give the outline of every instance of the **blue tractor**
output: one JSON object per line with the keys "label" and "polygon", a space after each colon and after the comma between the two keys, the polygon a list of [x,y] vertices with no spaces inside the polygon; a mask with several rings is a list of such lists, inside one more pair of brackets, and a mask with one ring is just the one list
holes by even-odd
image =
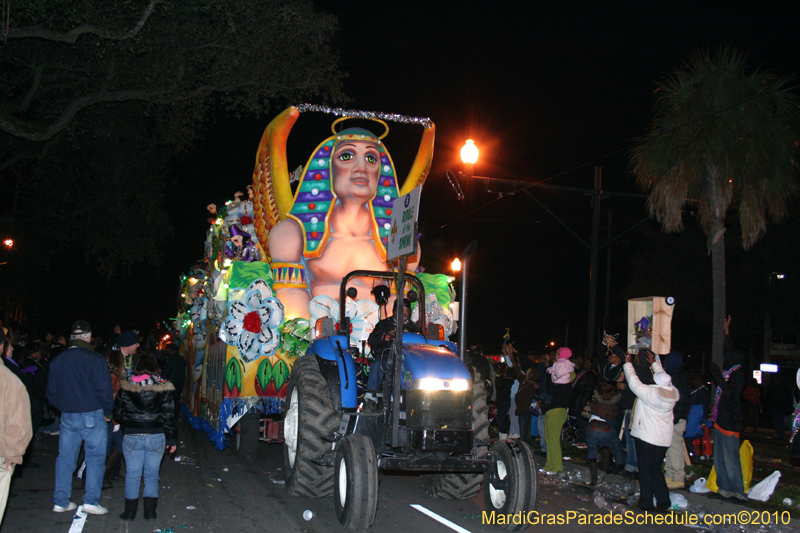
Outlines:
{"label": "blue tractor", "polygon": [[[334,496],[335,511],[342,526],[347,529],[365,529],[374,523],[378,501],[378,473],[379,469],[420,471],[425,490],[433,497],[468,500],[478,493],[483,482],[486,511],[504,514],[534,511],[538,502],[538,480],[535,459],[529,444],[515,440],[498,441],[489,446],[487,394],[481,377],[457,357],[454,343],[441,339],[438,326],[427,328],[424,310],[420,309],[418,327],[423,334],[402,332],[402,357],[398,357],[397,342],[385,356],[386,372],[381,391],[368,391],[359,398],[355,355],[359,356],[359,347],[349,346],[349,325],[343,304],[337,332],[325,318],[316,325],[317,336],[304,355],[295,360],[288,386],[285,408],[284,474],[289,494],[310,497]],[[372,278],[376,285],[393,281],[392,272],[353,271],[341,281],[340,302],[355,297],[355,289],[346,290],[349,279]],[[405,275],[411,286],[408,297],[424,306],[424,288],[417,277]],[[507,524],[504,529],[521,530],[525,524]]]}

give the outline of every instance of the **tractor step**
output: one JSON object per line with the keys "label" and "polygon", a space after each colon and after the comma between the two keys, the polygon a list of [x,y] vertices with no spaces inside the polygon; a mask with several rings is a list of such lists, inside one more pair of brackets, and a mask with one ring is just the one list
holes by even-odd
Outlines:
{"label": "tractor step", "polygon": [[282,424],[280,421],[271,419],[260,419],[261,425],[259,429],[260,434],[259,439],[261,441],[273,444],[280,444],[284,441],[282,433]]}

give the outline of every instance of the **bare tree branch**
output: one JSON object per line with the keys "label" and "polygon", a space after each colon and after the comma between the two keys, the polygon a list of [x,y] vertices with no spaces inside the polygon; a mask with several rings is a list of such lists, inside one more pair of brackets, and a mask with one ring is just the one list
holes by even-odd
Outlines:
{"label": "bare tree branch", "polygon": [[0,161],[0,171],[1,171],[23,160],[41,160],[47,157],[49,150],[58,141],[58,136],[55,136],[43,144],[38,144],[34,146],[28,146],[27,148],[17,151],[14,156],[9,158],[4,161]]}
{"label": "bare tree branch", "polygon": [[79,37],[85,34],[93,34],[105,39],[117,41],[126,40],[136,36],[146,23],[148,19],[157,5],[164,3],[164,0],[151,0],[150,4],[146,7],[142,15],[136,25],[126,33],[116,34],[94,26],[84,24],[76,27],[66,33],[60,33],[36,26],[10,29],[7,38],[12,39],[37,38],[49,41],[60,42],[71,44],[75,43]]}

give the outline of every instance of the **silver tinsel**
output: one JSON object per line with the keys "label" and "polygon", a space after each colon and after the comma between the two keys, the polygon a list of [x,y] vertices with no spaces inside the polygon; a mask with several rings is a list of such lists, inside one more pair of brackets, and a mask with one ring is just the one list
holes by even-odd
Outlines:
{"label": "silver tinsel", "polygon": [[433,123],[430,118],[413,117],[397,114],[378,112],[355,110],[347,110],[340,108],[330,108],[326,106],[313,104],[301,104],[296,106],[300,112],[311,111],[321,112],[338,116],[369,119],[377,119],[389,122],[394,122],[420,125],[426,129],[432,128]]}

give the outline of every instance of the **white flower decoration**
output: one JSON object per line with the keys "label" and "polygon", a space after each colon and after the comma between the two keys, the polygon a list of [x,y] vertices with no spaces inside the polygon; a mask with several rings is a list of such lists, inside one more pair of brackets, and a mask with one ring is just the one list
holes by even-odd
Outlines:
{"label": "white flower decoration", "polygon": [[[349,338],[350,345],[356,346],[360,352],[362,348],[362,341],[366,341],[379,320],[380,308],[373,300],[361,300],[356,302],[347,297],[346,304],[346,313],[352,326]],[[329,317],[333,318],[335,324],[339,322],[339,303],[329,296],[322,295],[314,298],[310,303],[310,309],[313,324],[320,318]],[[370,353],[370,345],[364,343],[365,353]]]}
{"label": "white flower decoration", "polygon": [[[376,302],[369,300],[362,300],[355,302],[348,298],[346,302],[346,313],[352,326],[352,331],[350,337],[350,343],[355,345],[361,353],[362,347],[362,341],[366,341],[372,332],[380,317],[380,308]],[[365,353],[370,353],[371,351],[369,344],[364,342],[363,345]]]}
{"label": "white flower decoration", "polygon": [[277,329],[284,319],[284,311],[283,306],[279,300],[273,297],[272,291],[263,279],[257,279],[245,291],[239,290],[231,290],[231,296],[243,299],[231,300],[229,308],[229,314],[219,332],[219,336],[222,341],[238,348],[243,361],[247,363],[261,356],[273,355],[280,344],[280,338]]}

